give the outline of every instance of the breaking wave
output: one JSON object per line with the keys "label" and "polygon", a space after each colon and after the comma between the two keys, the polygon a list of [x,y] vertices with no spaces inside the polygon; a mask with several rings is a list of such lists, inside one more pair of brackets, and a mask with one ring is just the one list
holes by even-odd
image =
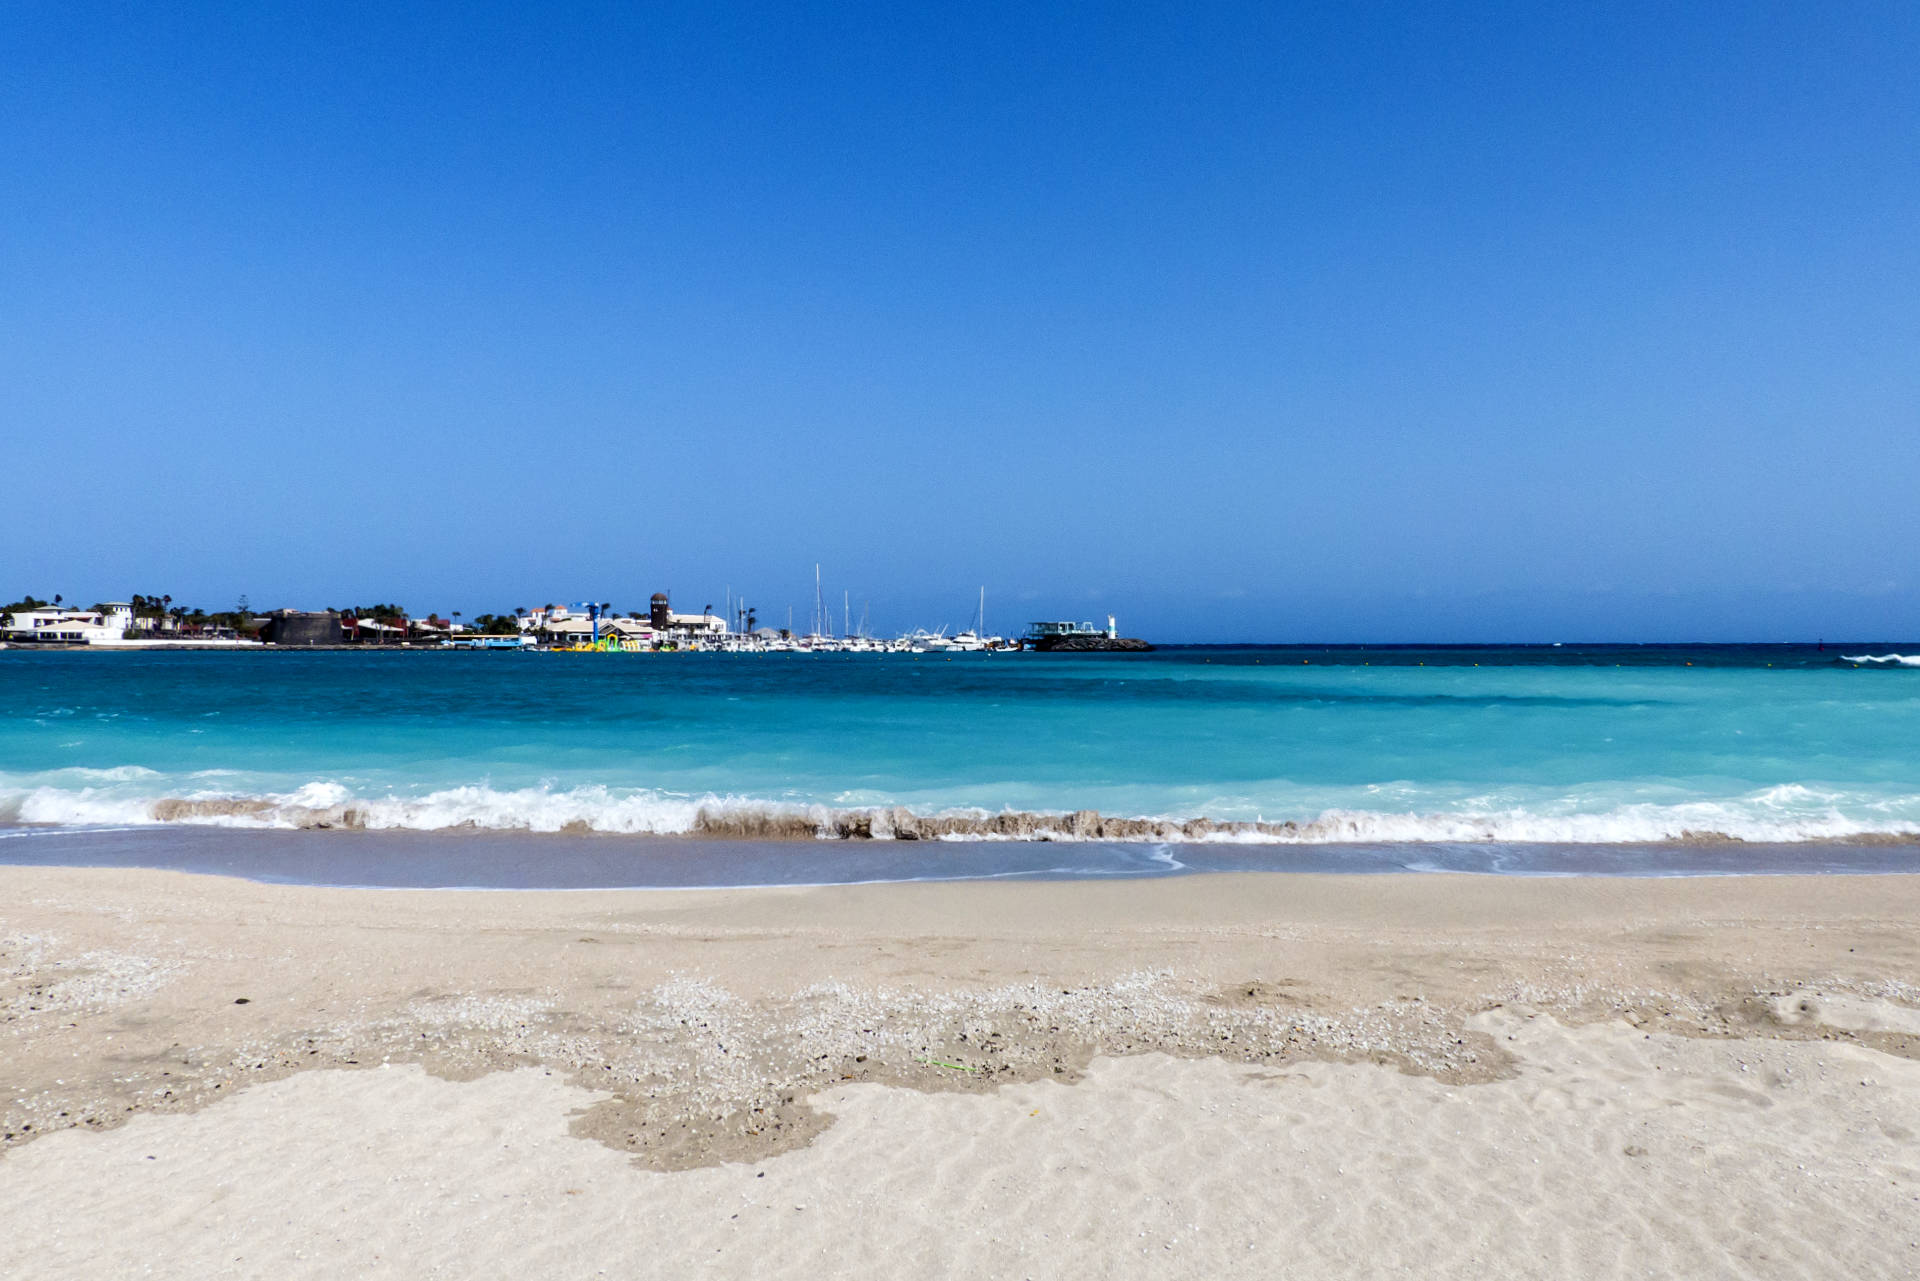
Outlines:
{"label": "breaking wave", "polygon": [[286,793],[140,796],[109,788],[43,786],[0,793],[0,824],[87,825],[195,824],[246,828],[640,834],[757,840],[975,840],[1205,842],[1272,844],[1412,843],[1551,843],[1920,841],[1920,796],[1868,800],[1792,785],[1763,789],[1738,798],[1661,804],[1633,803],[1580,811],[1558,806],[1428,812],[1331,809],[1301,820],[1115,816],[1091,810],[1068,812],[956,809],[926,812],[899,806],[837,807],[714,795],[691,797],[643,789],[454,787],[417,796],[358,797],[340,783],[313,782]]}
{"label": "breaking wave", "polygon": [[1920,655],[1885,654],[1887,655],[1874,655],[1842,656],[1844,661],[1856,663],[1868,663],[1915,667],[1920,667]]}

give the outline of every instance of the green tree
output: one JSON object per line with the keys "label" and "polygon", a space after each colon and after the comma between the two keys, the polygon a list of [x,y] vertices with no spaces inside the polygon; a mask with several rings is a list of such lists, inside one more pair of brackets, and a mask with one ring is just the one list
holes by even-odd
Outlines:
{"label": "green tree", "polygon": [[16,615],[28,613],[48,607],[48,602],[27,594],[22,599],[0,607],[0,628],[10,629],[16,626]]}
{"label": "green tree", "polygon": [[474,616],[473,627],[482,635],[516,635],[519,630],[514,616],[486,613]]}

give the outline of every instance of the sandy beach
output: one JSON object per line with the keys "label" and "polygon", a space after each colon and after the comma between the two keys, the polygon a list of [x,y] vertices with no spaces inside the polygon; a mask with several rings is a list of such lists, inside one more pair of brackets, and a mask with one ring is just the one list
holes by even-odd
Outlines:
{"label": "sandy beach", "polygon": [[1920,878],[1519,879],[1494,877],[1217,875],[1122,883],[928,884],[785,890],[549,893],[309,889],[163,872],[0,868],[0,1078],[6,1110],[0,1172],[0,1274],[23,1276],[1359,1276],[1900,1276],[1920,1271]]}

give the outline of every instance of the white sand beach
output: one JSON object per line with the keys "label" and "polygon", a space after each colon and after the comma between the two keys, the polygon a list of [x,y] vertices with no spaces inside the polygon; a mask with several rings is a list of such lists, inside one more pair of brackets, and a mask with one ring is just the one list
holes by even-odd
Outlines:
{"label": "white sand beach", "polygon": [[0,1180],[0,1274],[24,1276],[987,1276],[1892,1277],[1920,1273],[1920,884],[1898,876],[1658,881],[1405,877],[1218,876],[1106,885],[913,885],[782,891],[541,894],[311,890],[161,873],[0,869],[0,1073],[8,1106]]}

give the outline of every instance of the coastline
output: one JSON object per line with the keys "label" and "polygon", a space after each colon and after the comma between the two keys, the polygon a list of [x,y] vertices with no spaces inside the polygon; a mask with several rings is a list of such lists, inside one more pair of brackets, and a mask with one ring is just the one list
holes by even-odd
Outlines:
{"label": "coastline", "polygon": [[[1336,1124],[1328,1101],[1399,1108],[1415,1131],[1478,1097],[1549,1138],[1562,1123],[1532,1109],[1556,1092],[1613,1139],[1604,1170],[1579,1172],[1596,1154],[1555,1150],[1552,1178],[1642,1179],[1687,1126],[1802,1114],[1824,1181],[1879,1214],[1914,1204],[1920,1170],[1852,1187],[1855,1164],[1885,1159],[1834,1109],[1860,1106],[1910,1138],[1920,1090],[1920,877],[1842,876],[1655,879],[1227,874],[1138,881],[907,884],[759,890],[387,893],[274,885],[172,872],[0,867],[6,1118],[0,1189],[37,1204],[84,1189],[116,1160],[248,1165],[247,1134],[287,1161],[263,1122],[320,1145],[362,1098],[396,1127],[389,1147],[317,1156],[302,1175],[354,1195],[432,1165],[436,1108],[472,1127],[529,1126],[528,1149],[600,1170],[583,1192],[666,1206],[713,1196],[710,1184],[822,1168],[782,1190],[814,1207],[828,1255],[879,1232],[811,1179],[887,1176],[901,1211],[958,1250],[980,1226],[909,1189],[926,1129],[1011,1126],[1003,1149],[962,1146],[987,1172],[1083,1158],[1087,1134],[1152,1136],[1280,1097],[1302,1124]],[[172,1210],[137,1227],[81,1208],[65,1254],[15,1242],[0,1262],[67,1276],[137,1258],[182,1225],[177,1275],[219,1234],[193,1177],[149,1191]],[[1773,1147],[1745,1144],[1709,1171],[1680,1163],[1687,1197],[1779,1200],[1777,1223],[1754,1231],[1791,1257],[1815,1230],[1786,1207],[1816,1190],[1774,1186]],[[1911,1266],[1907,1232],[1825,1223],[1826,1262]],[[571,1260],[620,1261],[632,1243],[561,1199],[534,1215],[551,1229],[566,1223]],[[1106,1256],[1041,1244],[1051,1222],[1005,1245],[1031,1275],[1067,1275]],[[1293,1201],[1271,1190],[1268,1227],[1205,1266],[1235,1276],[1279,1246]],[[250,1263],[325,1276],[327,1259],[300,1260],[272,1234],[251,1240]],[[1531,1223],[1488,1251],[1573,1243],[1574,1224]],[[395,1274],[430,1257],[492,1270],[491,1254],[421,1255],[389,1240]],[[1875,1083],[1829,1099],[1794,1092],[1836,1076]],[[1065,1109],[1082,1117],[1071,1133],[1014,1123]],[[484,1182],[543,1167],[504,1158],[471,1175]],[[1437,1133],[1402,1151],[1446,1173]],[[1115,1233],[1145,1212],[1124,1195],[1111,1205]],[[1346,1134],[1332,1151],[1359,1168],[1363,1135]],[[1208,1159],[1185,1143],[1171,1179]],[[1657,1141],[1635,1135],[1652,1119],[1681,1129]],[[1271,1161],[1257,1144],[1232,1161]],[[1228,1162],[1236,1179],[1272,1178]]]}
{"label": "coastline", "polygon": [[[999,842],[1294,846],[1358,844],[1773,845],[1920,845],[1920,828],[1913,819],[1846,820],[1832,813],[1784,820],[1726,813],[1689,817],[1681,811],[1592,813],[1324,811],[1312,818],[1274,821],[1220,817],[1134,817],[1093,810],[994,810],[964,806],[917,810],[903,805],[859,806],[741,798],[666,796],[640,788],[622,796],[595,784],[564,794],[541,788],[502,793],[485,786],[452,788],[415,797],[351,798],[339,784],[319,781],[286,794],[203,796],[95,796],[89,788],[58,795],[42,789],[0,798],[0,831],[126,827],[417,834],[480,832],[513,836],[602,836],[745,842]],[[129,773],[129,766],[88,772],[107,779]]]}
{"label": "coastline", "polygon": [[[1499,829],[1512,823],[1511,816],[1343,812],[1305,820],[1272,821],[1209,817],[1169,818],[1113,815],[1090,809],[919,812],[905,806],[833,806],[765,801],[722,804],[708,800],[682,803],[678,808],[690,814],[683,829],[648,831],[648,835],[751,841],[995,841],[1183,843],[1219,842],[1286,845],[1395,840],[1394,832],[1425,829],[1445,835],[1401,836],[1401,840],[1501,841],[1526,838],[1503,837]],[[404,808],[406,801],[306,805],[281,797],[165,798],[151,802],[150,817],[157,823],[242,822],[315,830],[440,830],[385,823],[377,811]],[[1875,830],[1838,831],[1800,838],[1837,843],[1920,844],[1920,829],[1909,825]],[[1742,843],[1752,838],[1710,826],[1680,827],[1670,835],[1643,839],[1679,844]],[[1542,827],[1599,828],[1610,816],[1575,815],[1532,821]],[[553,835],[587,835],[599,831],[586,819],[564,822]],[[1567,843],[1623,843],[1599,837],[1572,836]]]}
{"label": "coastline", "polygon": [[1906,875],[1920,872],[1920,842],[1862,837],[1782,843],[1708,839],[1619,843],[1354,841],[1321,844],[1111,841],[741,839],[699,834],[550,833],[461,828],[431,831],[285,829],[159,824],[121,827],[0,826],[0,866],[124,868],[236,877],[264,883],[359,889],[558,891],[739,889],[940,882],[1154,879],[1223,874],[1358,876],[1449,873],[1513,877],[1720,877],[1802,875]]}

